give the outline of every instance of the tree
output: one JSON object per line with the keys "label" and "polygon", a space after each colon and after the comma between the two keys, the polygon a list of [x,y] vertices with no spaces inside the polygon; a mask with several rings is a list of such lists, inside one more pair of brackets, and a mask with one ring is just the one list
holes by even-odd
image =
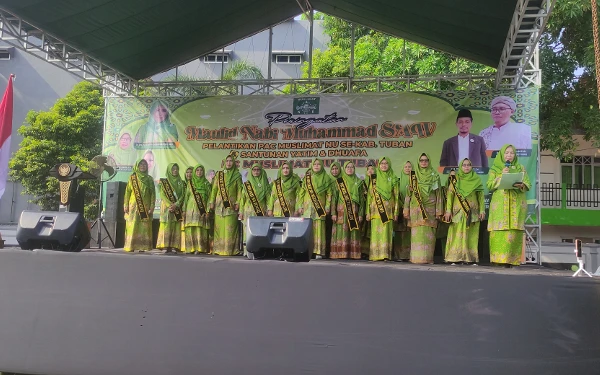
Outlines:
{"label": "tree", "polygon": [[557,0],[545,32],[540,43],[542,78],[542,84],[540,96],[540,128],[542,148],[551,151],[558,158],[570,158],[579,145],[572,134],[582,134],[584,139],[593,143],[595,147],[600,147],[600,113],[597,100],[597,80],[595,73],[591,10],[590,0]]}
{"label": "tree", "polygon": [[[58,180],[49,176],[49,170],[57,163],[70,162],[86,170],[92,157],[101,153],[102,143],[104,101],[101,88],[93,83],[84,81],[75,85],[72,91],[58,101],[47,111],[29,111],[23,124],[18,131],[23,137],[19,150],[15,153],[9,163],[11,178],[21,183],[24,187],[24,193],[34,196],[31,202],[37,204],[44,210],[57,210],[60,202]],[[88,180],[81,183],[86,188],[85,209],[85,217],[90,220],[97,216],[98,180]]]}
{"label": "tree", "polygon": [[[357,25],[355,28],[354,77],[417,75],[429,75],[453,73],[471,73],[494,72],[494,68],[462,59],[447,53],[431,49],[427,47]],[[352,29],[351,23],[329,15],[317,14],[317,17],[323,19],[324,32],[332,38],[325,51],[315,50],[313,57],[312,77],[350,77],[350,56]],[[303,64],[303,77],[308,77],[308,61]],[[453,86],[448,81],[441,89],[448,89]]]}

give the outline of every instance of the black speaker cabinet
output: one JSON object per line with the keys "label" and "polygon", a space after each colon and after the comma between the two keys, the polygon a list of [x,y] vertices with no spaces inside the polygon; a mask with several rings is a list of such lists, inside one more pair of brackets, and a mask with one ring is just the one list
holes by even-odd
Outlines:
{"label": "black speaker cabinet", "polygon": [[246,247],[249,254],[249,258],[253,259],[255,255],[270,249],[288,250],[292,250],[296,259],[302,259],[307,261],[312,257],[313,251],[313,242],[312,219],[294,218],[250,217],[247,222],[246,233]]}
{"label": "black speaker cabinet", "polygon": [[80,251],[87,246],[90,240],[90,232],[86,222],[80,213],[66,212],[34,211],[23,211],[20,217],[17,230],[16,239],[22,250],[41,249],[76,252]]}
{"label": "black speaker cabinet", "polygon": [[[114,242],[115,248],[120,248],[124,247],[125,228],[124,211],[123,211],[126,182],[116,181],[111,181],[106,183],[104,193],[105,198],[104,213],[104,221],[108,233]],[[101,235],[101,243],[102,247],[113,247],[102,226]],[[98,228],[94,227],[92,231],[92,238],[91,247],[97,247]]]}
{"label": "black speaker cabinet", "polygon": [[126,184],[126,182],[116,181],[111,181],[106,183],[104,194],[106,198],[104,208],[105,213],[104,220],[108,222],[124,220],[124,213],[123,209]]}

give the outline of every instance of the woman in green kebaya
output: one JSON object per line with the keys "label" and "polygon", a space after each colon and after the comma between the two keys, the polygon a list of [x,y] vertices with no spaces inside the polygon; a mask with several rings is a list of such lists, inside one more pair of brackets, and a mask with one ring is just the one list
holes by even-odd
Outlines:
{"label": "woman in green kebaya", "polygon": [[449,263],[478,263],[478,245],[480,221],[485,220],[484,189],[481,179],[474,170],[470,159],[466,158],[460,162],[455,182],[450,181],[448,189],[445,211],[445,221],[450,223],[445,250],[445,261]]}
{"label": "woman in green kebaya", "polygon": [[382,157],[379,161],[374,174],[371,175],[371,186],[368,193],[367,200],[367,209],[366,220],[371,222],[370,250],[369,259],[373,261],[386,260],[392,260],[394,222],[398,219],[400,204],[398,200],[399,199],[397,178],[392,169],[391,161],[386,157]]}
{"label": "woman in green kebaya", "polygon": [[223,162],[225,168],[216,174],[213,183],[210,199],[210,208],[215,212],[214,225],[214,231],[213,254],[227,256],[240,255],[239,246],[239,235],[238,214],[243,185],[241,175],[237,167],[233,156],[229,154]]}
{"label": "woman in green kebaya", "polygon": [[185,182],[180,178],[178,164],[172,163],[168,165],[165,178],[160,180],[160,191],[161,203],[159,220],[160,224],[158,233],[157,246],[158,249],[164,249],[168,252],[180,250],[181,240],[181,232],[182,208],[184,199],[185,187]]}
{"label": "woman in green kebaya", "polygon": [[148,251],[152,249],[152,216],[154,211],[155,197],[155,187],[154,182],[148,174],[148,163],[143,159],[136,162],[127,184],[124,199],[124,209],[126,225],[124,248],[126,252],[141,251]]}
{"label": "woman in green kebaya", "polygon": [[208,204],[212,187],[205,175],[205,169],[203,165],[199,164],[192,169],[192,175],[191,179],[188,183],[184,200],[184,217],[185,221],[184,228],[184,237],[182,251],[189,254],[194,253],[210,253],[209,234],[211,223]]}
{"label": "woman in green kebaya", "polygon": [[[525,232],[525,221],[527,214],[526,192],[530,189],[531,185],[527,172],[524,166],[518,162],[518,158],[515,147],[507,144],[503,146],[497,155],[490,170],[487,185],[488,189],[492,195],[490,203],[488,230],[490,234],[490,262],[497,264],[503,264],[509,266],[521,264],[521,257],[524,244]],[[510,173],[523,173],[523,180],[510,189],[499,189],[500,182],[503,174]]]}
{"label": "woman in green kebaya", "polygon": [[[298,206],[298,214],[302,217],[312,219],[313,227],[313,237],[314,245],[313,252],[317,260],[326,256],[326,226],[325,221],[326,215],[330,210],[332,195],[332,179],[327,174],[324,169],[323,162],[319,159],[315,159],[312,163],[304,178],[297,202]],[[338,218],[332,215],[332,221]]]}

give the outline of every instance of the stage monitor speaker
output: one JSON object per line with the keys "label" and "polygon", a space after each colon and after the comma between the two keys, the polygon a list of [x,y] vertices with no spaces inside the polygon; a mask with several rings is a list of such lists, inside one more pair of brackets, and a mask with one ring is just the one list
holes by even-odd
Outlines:
{"label": "stage monitor speaker", "polygon": [[[124,209],[123,211],[126,183],[119,181],[110,181],[105,184],[105,189],[103,194],[105,198],[104,211],[104,220],[108,233],[114,242],[115,249],[124,247],[125,228]],[[102,227],[101,239],[101,247],[113,247],[107,235]],[[92,238],[91,247],[97,247],[97,230],[96,226],[92,231]]]}
{"label": "stage monitor speaker", "polygon": [[104,196],[106,197],[104,208],[105,213],[104,218],[105,222],[111,222],[120,221],[124,220],[124,212],[123,208],[124,204],[124,198],[126,186],[125,182],[116,181],[106,182],[105,192]]}
{"label": "stage monitor speaker", "polygon": [[260,253],[270,249],[289,250],[293,251],[294,258],[308,261],[312,257],[313,251],[313,243],[312,220],[308,219],[291,217],[293,218],[254,217],[250,217],[247,222],[246,233],[246,248],[251,258]]}
{"label": "stage monitor speaker", "polygon": [[17,230],[16,239],[22,250],[41,249],[75,252],[81,251],[90,241],[91,236],[86,222],[80,213],[66,212],[32,211],[23,211],[20,217]]}

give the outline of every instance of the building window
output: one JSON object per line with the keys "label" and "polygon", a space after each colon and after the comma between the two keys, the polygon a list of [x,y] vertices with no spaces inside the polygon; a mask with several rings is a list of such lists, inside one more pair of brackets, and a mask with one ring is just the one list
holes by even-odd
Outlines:
{"label": "building window", "polygon": [[229,61],[229,54],[227,53],[214,53],[212,54],[208,54],[203,57],[203,61],[206,63],[228,63]]}
{"label": "building window", "polygon": [[565,184],[580,186],[596,186],[600,185],[600,158],[589,156],[575,156],[570,160],[561,159],[561,182]]}
{"label": "building window", "polygon": [[0,60],[10,60],[11,58],[12,53],[11,53],[13,48],[12,47],[10,48],[0,48]]}
{"label": "building window", "polygon": [[300,54],[273,54],[273,56],[272,61],[278,64],[301,64],[302,62],[302,55]]}

